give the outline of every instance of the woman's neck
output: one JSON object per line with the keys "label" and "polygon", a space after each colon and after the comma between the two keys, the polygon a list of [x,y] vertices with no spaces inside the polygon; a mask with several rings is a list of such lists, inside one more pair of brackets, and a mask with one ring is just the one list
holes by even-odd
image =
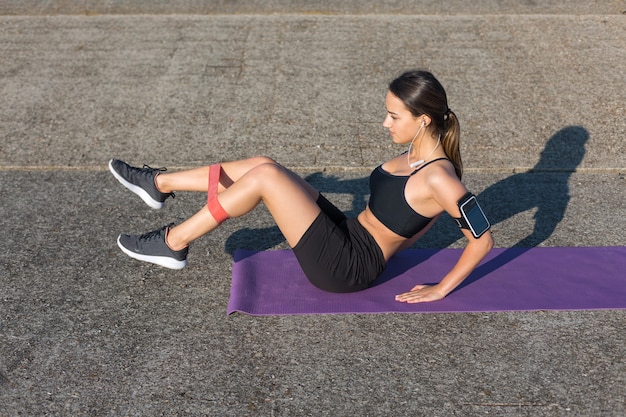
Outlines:
{"label": "woman's neck", "polygon": [[407,157],[407,162],[411,168],[416,168],[426,163],[434,157],[439,155],[438,151],[441,147],[441,141],[439,136],[434,138],[427,132],[423,138],[419,139],[419,144],[415,147],[410,147]]}

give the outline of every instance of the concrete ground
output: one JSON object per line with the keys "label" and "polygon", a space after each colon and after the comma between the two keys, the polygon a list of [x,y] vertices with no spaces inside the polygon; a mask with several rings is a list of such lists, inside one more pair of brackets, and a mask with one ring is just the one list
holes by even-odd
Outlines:
{"label": "concrete ground", "polygon": [[[114,180],[105,167],[110,157],[176,169],[261,154],[269,155],[299,172],[351,215],[365,207],[369,169],[404,149],[391,144],[383,127],[385,85],[405,68],[420,67],[432,70],[447,88],[450,106],[461,119],[466,185],[480,196],[493,222],[497,246],[625,246],[626,24],[625,1],[526,2],[485,0],[473,2],[373,1],[261,1],[0,1],[0,223],[0,416],[622,416],[626,414],[625,311],[515,312],[481,314],[413,314],[253,317],[241,314],[226,316],[233,250],[286,248],[284,241],[264,207],[226,224],[191,247],[189,268],[176,272],[133,261],[119,251],[114,241],[119,232],[142,232],[188,217],[204,204],[205,195],[181,193],[162,211],[151,210]],[[416,247],[460,247],[464,243],[448,219],[442,219]]]}

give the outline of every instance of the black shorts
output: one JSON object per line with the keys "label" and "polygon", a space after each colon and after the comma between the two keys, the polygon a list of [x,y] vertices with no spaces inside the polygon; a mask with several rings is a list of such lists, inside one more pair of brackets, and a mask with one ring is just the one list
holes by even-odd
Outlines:
{"label": "black shorts", "polygon": [[314,221],[293,249],[296,256],[305,274],[312,284],[321,289],[331,292],[343,293],[359,291],[368,288],[373,281],[382,273],[386,264],[383,253],[377,243],[371,235],[356,219],[349,219],[337,208],[320,194],[317,203],[322,211]]}

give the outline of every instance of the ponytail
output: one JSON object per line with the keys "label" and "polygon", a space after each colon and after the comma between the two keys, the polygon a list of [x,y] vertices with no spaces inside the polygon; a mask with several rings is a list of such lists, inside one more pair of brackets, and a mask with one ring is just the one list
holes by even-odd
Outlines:
{"label": "ponytail", "polygon": [[460,125],[455,113],[448,109],[444,116],[444,125],[441,142],[442,143],[442,147],[446,155],[451,161],[454,167],[457,177],[461,180],[463,172],[463,165],[460,150]]}

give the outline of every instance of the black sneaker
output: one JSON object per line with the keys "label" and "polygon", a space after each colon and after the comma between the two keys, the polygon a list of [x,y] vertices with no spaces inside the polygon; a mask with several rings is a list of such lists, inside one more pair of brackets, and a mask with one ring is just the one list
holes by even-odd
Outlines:
{"label": "black sneaker", "polygon": [[117,240],[118,245],[122,251],[132,258],[142,261],[153,263],[171,269],[183,269],[187,264],[188,247],[177,251],[170,249],[165,240],[170,224],[159,229],[140,235],[132,235],[120,234]]}
{"label": "black sneaker", "polygon": [[160,172],[166,171],[166,168],[153,168],[146,165],[141,168],[133,167],[120,160],[112,159],[109,163],[109,168],[115,178],[127,188],[139,196],[148,205],[153,208],[158,209],[162,208],[166,199],[170,197],[174,197],[174,193],[163,193],[158,190],[155,183],[155,177]]}

